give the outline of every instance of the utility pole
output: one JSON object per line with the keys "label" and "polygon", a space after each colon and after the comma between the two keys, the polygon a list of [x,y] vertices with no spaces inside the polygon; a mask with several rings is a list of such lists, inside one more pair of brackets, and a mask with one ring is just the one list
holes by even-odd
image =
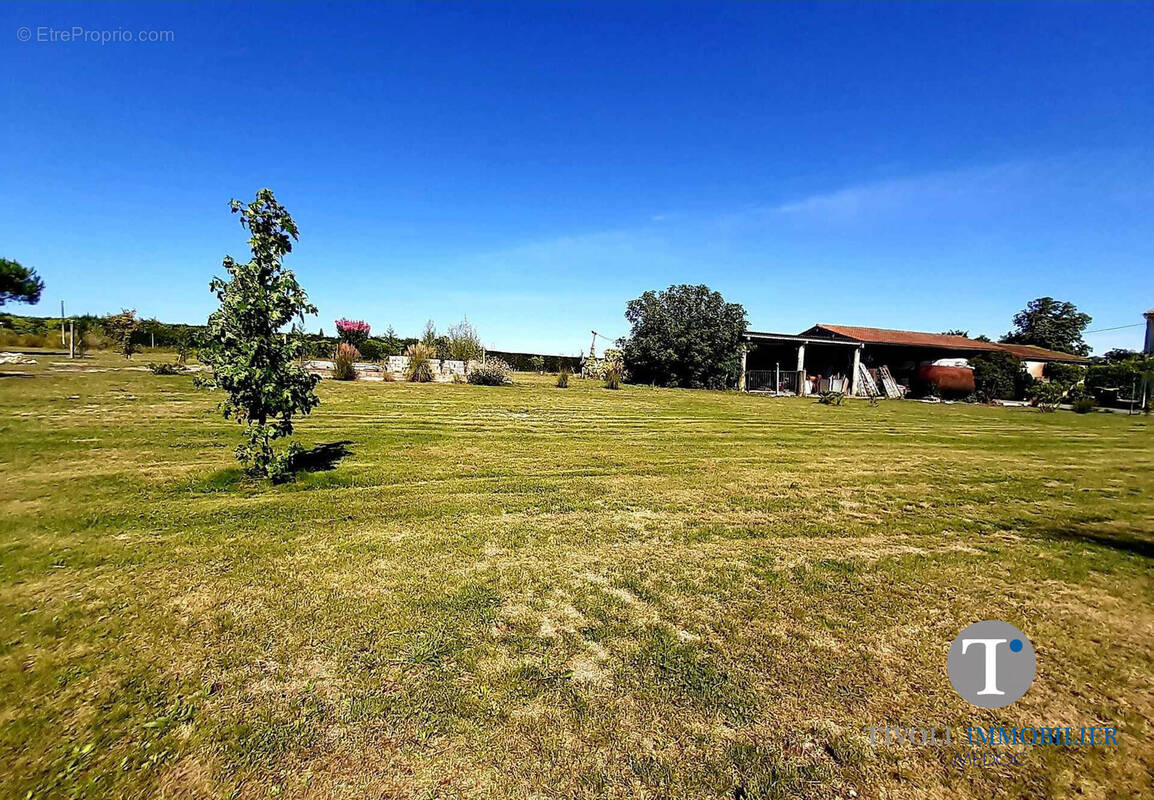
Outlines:
{"label": "utility pole", "polygon": [[1146,321],[1146,328],[1143,352],[1147,358],[1146,365],[1142,378],[1142,410],[1148,410],[1150,401],[1150,381],[1149,364],[1154,358],[1154,307],[1143,314]]}
{"label": "utility pole", "polygon": [[60,315],[61,319],[61,343],[62,347],[66,344],[65,337],[65,305],[63,300],[61,300],[61,311]]}
{"label": "utility pole", "polygon": [[75,359],[75,327],[74,322],[69,322],[69,355],[70,359]]}

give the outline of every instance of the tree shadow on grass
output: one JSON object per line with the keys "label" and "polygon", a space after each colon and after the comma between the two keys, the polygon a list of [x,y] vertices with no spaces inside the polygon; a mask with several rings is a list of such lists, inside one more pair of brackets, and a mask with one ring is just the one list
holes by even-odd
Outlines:
{"label": "tree shadow on grass", "polygon": [[1095,545],[1148,558],[1154,558],[1154,533],[1143,529],[1134,524],[1107,522],[1087,522],[1073,522],[1065,526],[1050,525],[1040,531],[1044,537],[1053,540]]}
{"label": "tree shadow on grass", "polygon": [[[335,470],[339,462],[353,451],[347,446],[353,443],[350,439],[341,441],[321,444],[307,450],[302,451],[293,457],[287,473],[279,479],[272,481],[273,485],[293,482],[298,474],[321,472]],[[261,487],[268,484],[261,479],[248,476],[241,467],[229,467],[192,481],[187,488],[198,493],[230,492],[239,490],[260,491]]]}
{"label": "tree shadow on grass", "polygon": [[352,453],[348,446],[353,443],[350,439],[341,441],[319,444],[294,456],[289,469],[292,474],[318,472],[334,470],[341,460]]}

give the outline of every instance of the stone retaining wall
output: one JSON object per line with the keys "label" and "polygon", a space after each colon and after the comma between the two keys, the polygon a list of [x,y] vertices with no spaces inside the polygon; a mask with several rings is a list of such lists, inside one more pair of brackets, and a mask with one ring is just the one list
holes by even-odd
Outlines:
{"label": "stone retaining wall", "polygon": [[[409,358],[405,356],[390,356],[381,364],[362,362],[355,363],[354,367],[358,374],[358,379],[377,380],[384,380],[386,371],[394,381],[404,381],[409,365]],[[430,362],[436,382],[450,382],[456,379],[463,380],[469,371],[480,364],[472,360],[467,366],[465,361],[432,359]],[[313,360],[305,363],[306,370],[325,378],[331,377],[333,362],[329,360]]]}

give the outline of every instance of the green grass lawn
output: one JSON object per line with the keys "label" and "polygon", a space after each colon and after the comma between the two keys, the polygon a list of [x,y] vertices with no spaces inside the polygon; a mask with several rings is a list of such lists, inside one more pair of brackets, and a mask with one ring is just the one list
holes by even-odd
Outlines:
{"label": "green grass lawn", "polygon": [[[898,402],[827,407],[801,400],[629,387],[615,393],[578,379],[561,391],[547,378],[519,375],[515,387],[322,382],[322,405],[298,426],[299,441],[348,453],[284,486],[256,485],[240,478],[232,453],[241,429],[216,414],[217,395],[193,388],[192,379],[125,370],[76,373],[41,355],[39,365],[0,367],[32,376],[0,378],[0,787],[4,797],[746,797],[1150,797],[1154,764],[1154,434],[1147,418]],[[1018,767],[958,767],[951,757],[969,749],[871,746],[864,727],[885,725],[1117,725],[1117,748],[1023,748]],[[945,674],[948,644],[966,624],[1000,618],[1026,631],[1038,653],[1038,676],[1024,699],[997,712],[972,708],[954,693]],[[86,368],[124,367],[127,362],[100,354]]]}

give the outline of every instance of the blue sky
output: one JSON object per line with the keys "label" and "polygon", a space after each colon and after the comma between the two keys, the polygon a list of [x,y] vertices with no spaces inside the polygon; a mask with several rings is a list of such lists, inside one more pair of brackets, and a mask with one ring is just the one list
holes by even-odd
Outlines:
{"label": "blue sky", "polygon": [[[1154,3],[945,4],[445,3],[354,5],[0,4],[0,154],[0,254],[38,268],[48,285],[37,311],[109,312],[125,307],[170,321],[202,322],[214,305],[207,286],[225,254],[245,257],[244,234],[225,204],[268,185],[296,217],[302,238],[289,263],[320,309],[314,329],[345,315],[415,335],[430,316],[443,328],[467,314],[491,347],[571,354],[588,346],[589,329],[620,336],[627,299],[673,283],[706,283],[747,308],[754,329],[794,332],[819,322],[1002,335],[1026,300],[1045,294],[1069,300],[1094,316],[1092,329],[1137,323],[1154,302]],[[43,28],[172,31],[172,42],[41,42]],[[1097,351],[1141,344],[1140,327],[1087,336]]]}

